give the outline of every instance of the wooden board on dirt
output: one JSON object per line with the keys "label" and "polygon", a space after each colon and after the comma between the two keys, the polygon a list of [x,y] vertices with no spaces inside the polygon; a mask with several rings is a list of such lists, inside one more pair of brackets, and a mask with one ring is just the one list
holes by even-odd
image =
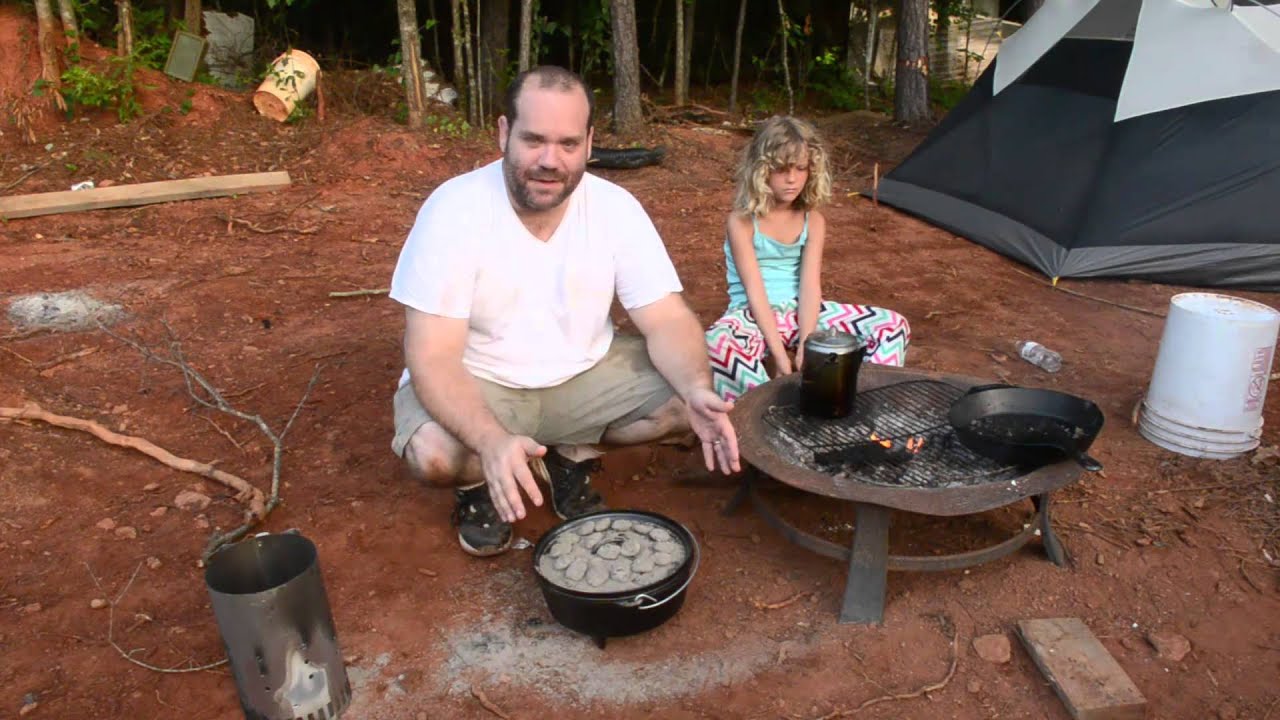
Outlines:
{"label": "wooden board on dirt", "polygon": [[1145,699],[1125,672],[1084,623],[1075,617],[1018,621],[1020,638],[1037,666],[1051,683],[1074,719],[1081,720],[1142,720],[1145,716]]}
{"label": "wooden board on dirt", "polygon": [[75,191],[64,191],[4,197],[0,197],[0,218],[11,219],[98,209],[133,206],[203,198],[217,197],[275,190],[289,186],[292,181],[286,171],[229,175],[124,185]]}

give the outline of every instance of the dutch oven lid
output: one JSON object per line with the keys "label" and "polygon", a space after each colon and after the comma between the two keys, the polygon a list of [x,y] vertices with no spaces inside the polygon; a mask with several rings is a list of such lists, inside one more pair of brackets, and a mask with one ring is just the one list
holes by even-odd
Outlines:
{"label": "dutch oven lid", "polygon": [[825,330],[820,330],[808,335],[804,349],[822,353],[837,354],[848,354],[863,348],[866,344],[866,339],[843,331]]}

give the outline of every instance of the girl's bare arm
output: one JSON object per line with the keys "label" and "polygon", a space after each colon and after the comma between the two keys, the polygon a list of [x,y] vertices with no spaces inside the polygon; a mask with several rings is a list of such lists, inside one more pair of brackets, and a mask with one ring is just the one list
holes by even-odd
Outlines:
{"label": "girl's bare arm", "polygon": [[790,363],[765,288],[752,240],[753,231],[750,219],[735,211],[729,216],[728,229],[730,250],[746,293],[750,310],[780,371],[784,373],[790,372]]}
{"label": "girl's bare arm", "polygon": [[803,345],[805,338],[816,329],[822,299],[821,272],[825,240],[826,223],[824,215],[816,211],[810,211],[808,237],[802,253],[800,272],[800,281],[798,315],[798,339],[797,360],[803,357]]}

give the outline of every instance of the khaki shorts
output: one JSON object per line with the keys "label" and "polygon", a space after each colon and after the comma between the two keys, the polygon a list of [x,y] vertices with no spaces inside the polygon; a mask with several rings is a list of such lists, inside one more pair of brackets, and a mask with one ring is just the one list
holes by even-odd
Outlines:
{"label": "khaki shorts", "polygon": [[[509,433],[528,436],[545,446],[598,443],[607,430],[628,425],[650,415],[674,395],[674,391],[651,363],[643,337],[616,335],[607,354],[592,368],[556,386],[536,389],[515,389],[475,377],[489,409]],[[411,437],[423,425],[433,421],[416,397],[410,383],[398,388],[393,400],[395,433],[391,448],[401,458]]]}

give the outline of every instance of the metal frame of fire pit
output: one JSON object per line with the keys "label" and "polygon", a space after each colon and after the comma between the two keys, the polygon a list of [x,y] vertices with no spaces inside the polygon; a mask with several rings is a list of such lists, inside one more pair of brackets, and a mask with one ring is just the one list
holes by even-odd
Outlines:
{"label": "metal frame of fire pit", "polygon": [[[765,520],[793,543],[820,554],[849,562],[849,572],[840,615],[840,623],[882,623],[888,570],[913,571],[942,571],[964,568],[1006,557],[1040,535],[1048,558],[1060,567],[1068,564],[1066,553],[1052,530],[1050,518],[1050,493],[1079,479],[1081,468],[1073,461],[1064,461],[1006,480],[959,487],[922,488],[833,481],[832,477],[785,459],[776,450],[768,434],[775,431],[764,418],[769,407],[794,402],[799,385],[794,373],[757,387],[739,399],[732,414],[744,460],[750,465],[742,486],[724,512],[728,515],[748,499]],[[970,552],[940,556],[900,556],[888,554],[888,531],[893,510],[940,516],[960,516],[1002,507],[1030,498],[1035,512],[1022,532],[994,546]],[[847,548],[797,529],[785,521],[758,492],[762,474],[796,489],[854,502],[856,515],[852,548]],[[935,374],[868,364],[859,371],[859,392],[911,380],[929,379],[946,382],[962,390],[984,382],[963,376]]]}

